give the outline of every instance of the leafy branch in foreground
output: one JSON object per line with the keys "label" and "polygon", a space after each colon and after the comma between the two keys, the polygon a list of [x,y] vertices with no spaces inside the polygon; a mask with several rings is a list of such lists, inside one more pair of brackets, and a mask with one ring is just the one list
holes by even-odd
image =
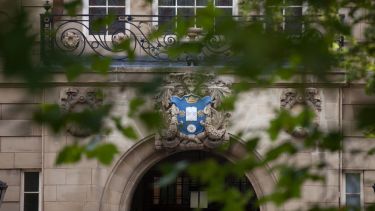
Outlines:
{"label": "leafy branch in foreground", "polygon": [[[374,67],[375,15],[374,2],[370,0],[346,1],[332,1],[316,0],[302,1],[309,4],[308,15],[302,19],[304,31],[296,34],[283,30],[282,25],[283,17],[279,14],[286,1],[280,0],[265,1],[255,0],[244,0],[240,6],[242,17],[238,21],[220,14],[212,4],[201,10],[196,20],[176,18],[171,24],[176,26],[177,41],[182,41],[194,21],[204,29],[201,38],[190,45],[184,41],[167,50],[172,58],[188,53],[197,58],[205,43],[217,44],[218,38],[225,38],[233,60],[223,60],[223,55],[209,57],[203,64],[202,71],[230,74],[237,76],[246,83],[237,85],[238,93],[226,99],[221,106],[226,110],[234,109],[242,91],[251,91],[251,85],[263,87],[280,79],[289,80],[300,86],[306,85],[307,79],[313,76],[321,81],[330,82],[329,73],[339,67],[344,69],[349,75],[351,80],[366,80],[368,94],[374,94],[375,80]],[[340,132],[334,131],[326,133],[313,127],[311,123],[313,117],[307,109],[297,115],[293,115],[285,111],[279,111],[265,131],[272,141],[271,147],[266,150],[261,160],[252,155],[253,150],[257,149],[263,140],[259,137],[248,140],[245,144],[248,150],[248,156],[234,164],[219,164],[211,160],[191,165],[177,164],[164,179],[161,185],[169,183],[184,169],[207,184],[207,189],[212,197],[208,200],[224,203],[224,210],[243,210],[248,200],[252,197],[250,192],[242,193],[223,184],[228,175],[240,175],[269,165],[278,175],[277,188],[272,194],[259,199],[260,204],[270,202],[281,206],[290,200],[301,196],[301,186],[308,180],[321,180],[321,176],[315,170],[323,170],[328,164],[322,160],[309,166],[300,166],[287,162],[286,157],[292,157],[302,150],[318,148],[323,151],[335,152],[342,150],[343,138]],[[112,58],[92,56],[78,58],[49,51],[45,63],[35,62],[31,56],[34,49],[35,34],[30,34],[30,27],[27,23],[26,13],[21,10],[10,19],[1,20],[0,39],[0,53],[4,76],[21,78],[32,92],[43,88],[48,89],[48,82],[56,69],[63,71],[68,79],[72,81],[88,71],[104,74],[108,73]],[[45,124],[55,132],[61,132],[70,124],[76,125],[97,134],[87,142],[76,142],[65,147],[59,154],[56,164],[79,162],[83,156],[96,159],[105,164],[109,164],[118,151],[113,144],[103,142],[103,136],[110,132],[105,123],[110,120],[125,137],[137,139],[137,133],[129,126],[121,125],[121,118],[110,116],[111,106],[107,105],[94,110],[86,110],[75,113],[63,113],[57,105],[42,105],[41,109],[34,114],[36,122]],[[130,102],[129,117],[140,118],[150,129],[158,129],[162,126],[163,118],[153,110],[139,112],[137,108],[147,103],[144,99],[140,98]],[[374,138],[374,108],[370,107],[362,110],[357,117],[359,129],[365,130],[368,137]],[[296,127],[308,128],[308,136],[296,143],[281,135],[294,129]],[[365,30],[365,41],[359,43],[351,33],[356,24],[366,20],[368,24]],[[139,88],[142,94],[155,92],[160,84],[160,78]],[[350,22],[340,21],[339,8],[347,8]],[[74,1],[64,6],[73,15],[81,1]],[[116,48],[125,51],[132,57],[129,47],[130,40],[126,40]],[[341,35],[348,41],[346,46],[333,47]],[[114,18],[100,19],[96,24],[97,29],[109,23]],[[150,35],[150,40],[155,40],[167,27],[162,27]],[[339,210],[339,208],[328,208],[313,207],[309,210]],[[251,17],[250,13],[264,11],[262,15]],[[366,13],[357,13],[365,9]],[[372,148],[369,153],[375,153]]]}
{"label": "leafy branch in foreground", "polygon": [[56,165],[66,164],[70,164],[75,163],[81,160],[82,155],[86,155],[87,158],[91,159],[95,159],[105,165],[110,165],[114,157],[118,152],[117,147],[113,144],[109,143],[105,143],[99,144],[98,141],[92,141],[88,144],[79,144],[77,143],[70,145],[65,146],[59,153],[56,160]]}

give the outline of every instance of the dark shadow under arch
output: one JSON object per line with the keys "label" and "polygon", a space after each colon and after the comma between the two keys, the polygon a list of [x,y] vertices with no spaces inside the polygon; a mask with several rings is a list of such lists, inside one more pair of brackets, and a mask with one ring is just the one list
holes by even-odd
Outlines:
{"label": "dark shadow under arch", "polygon": [[[215,203],[205,203],[205,193],[204,188],[205,184],[202,184],[194,178],[191,178],[185,171],[179,174],[172,184],[159,188],[157,184],[162,175],[161,167],[167,164],[174,164],[178,162],[185,161],[189,163],[194,163],[208,159],[212,159],[219,163],[227,163],[231,161],[213,151],[194,150],[190,151],[184,151],[173,154],[161,160],[148,170],[137,185],[132,199],[131,206],[131,211],[190,211],[194,210],[191,200],[198,199],[198,201],[203,200],[202,207],[208,206],[201,210],[206,211],[221,211],[221,204]],[[260,209],[255,206],[256,196],[254,189],[247,177],[245,175],[241,177],[227,177],[225,184],[229,186],[237,188],[239,191],[244,192],[251,191],[254,197],[249,201],[246,207],[246,211],[257,211]]]}

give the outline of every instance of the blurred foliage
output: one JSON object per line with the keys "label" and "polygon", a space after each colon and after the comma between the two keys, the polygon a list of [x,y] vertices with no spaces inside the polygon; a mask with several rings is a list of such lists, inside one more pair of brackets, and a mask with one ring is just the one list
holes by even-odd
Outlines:
{"label": "blurred foliage", "polygon": [[162,166],[163,176],[159,181],[157,185],[160,187],[163,187],[173,183],[179,174],[185,170],[188,166],[189,163],[185,161],[181,161],[174,164],[167,164]]}
{"label": "blurred foliage", "polygon": [[68,15],[73,16],[76,14],[79,14],[79,9],[83,4],[82,0],[71,0],[73,1],[65,2],[64,3],[64,8],[66,11]]}
{"label": "blurred foliage", "polygon": [[121,120],[119,117],[114,117],[112,118],[115,123],[117,130],[118,130],[126,137],[130,138],[134,140],[138,139],[138,136],[136,132],[133,127],[129,126],[125,127],[122,125]]}
{"label": "blurred foliage", "polygon": [[375,107],[373,106],[371,107],[365,107],[361,109],[357,117],[358,121],[358,125],[357,123],[358,128],[363,130],[366,135],[371,138],[375,138]]}
{"label": "blurred foliage", "polygon": [[290,112],[286,110],[282,110],[278,112],[278,118],[275,119],[270,122],[270,126],[267,132],[270,136],[271,140],[275,140],[277,139],[280,132],[285,131],[292,132],[295,128],[299,126],[303,128],[305,128],[311,124],[315,115],[313,111],[309,108],[305,107],[302,112],[300,112],[297,116],[293,116]]}
{"label": "blurred foliage", "polygon": [[[294,81],[303,88],[308,86],[307,79],[311,75],[324,82],[330,82],[329,73],[338,69],[345,71],[350,81],[365,81],[367,94],[373,95],[375,91],[375,2],[371,0],[306,0],[302,2],[308,6],[306,13],[299,21],[303,24],[303,31],[289,31],[283,29],[284,17],[280,11],[286,6],[284,0],[244,0],[239,3],[240,17],[232,18],[223,14],[210,3],[193,18],[179,17],[151,32],[149,39],[154,40],[169,30],[175,30],[177,44],[167,50],[171,59],[182,54],[191,55],[193,65],[198,55],[207,44],[217,45],[225,43],[230,51],[230,60],[224,55],[212,55],[202,62],[199,70],[208,72],[217,71],[218,74],[229,73],[238,77],[243,82],[233,85],[234,94],[223,101],[221,110],[234,110],[242,92],[251,90],[252,86],[263,87],[281,79]],[[210,160],[192,165],[184,162],[165,168],[166,175],[160,182],[161,186],[171,183],[178,174],[184,171],[206,183],[210,202],[223,202],[223,210],[234,211],[241,211],[253,196],[251,191],[244,193],[224,185],[225,178],[229,175],[243,176],[245,172],[255,171],[260,168],[270,167],[277,176],[276,188],[273,193],[257,199],[259,204],[272,203],[281,207],[291,199],[300,198],[302,185],[307,181],[320,181],[324,179],[321,174],[328,165],[323,159],[313,165],[299,166],[287,159],[303,150],[316,150],[334,152],[342,151],[343,141],[342,131],[322,131],[313,124],[314,116],[310,109],[306,108],[298,114],[292,114],[285,110],[277,110],[266,131],[272,143],[271,147],[266,149],[262,158],[257,157],[253,152],[259,147],[264,137],[255,137],[248,139],[245,143],[249,155],[236,163],[222,164]],[[110,69],[112,59],[98,56],[90,56],[78,57],[53,51],[45,53],[43,62],[34,56],[36,35],[31,29],[26,12],[22,9],[17,9],[7,16],[0,16],[0,63],[4,78],[14,78],[21,79],[27,88],[34,93],[43,89],[48,90],[55,71],[64,72],[69,81],[73,81],[88,71],[106,75]],[[112,132],[107,123],[112,123],[115,129],[129,139],[138,139],[138,133],[129,125],[123,125],[122,117],[112,116],[110,104],[94,109],[89,109],[78,112],[65,112],[56,104],[44,104],[34,115],[34,120],[45,125],[56,133],[63,132],[68,125],[76,125],[94,134],[84,140],[75,140],[60,151],[55,164],[76,163],[85,156],[89,159],[96,159],[106,165],[110,164],[118,150],[115,145],[105,142],[106,136]],[[157,92],[162,80],[159,76],[149,83],[139,86],[137,98],[130,100],[128,116],[142,121],[148,129],[156,131],[163,127],[164,123],[162,115],[154,109],[147,109],[147,100]],[[374,138],[375,123],[374,106],[368,106],[360,111],[356,117],[357,125],[369,138]],[[184,41],[189,30],[192,26],[200,26],[203,30],[202,38],[190,43]],[[131,40],[127,39],[115,46],[117,51],[125,51],[132,60],[136,57],[130,46]],[[113,15],[95,19],[94,29],[98,30],[108,25],[115,19]],[[356,40],[352,33],[353,29],[361,22],[367,22],[363,40]],[[82,4],[80,0],[65,3],[64,7],[69,15],[74,15]],[[292,140],[288,134],[297,128],[303,128],[308,131],[307,136],[298,140]],[[345,208],[330,208],[314,206],[305,210],[345,210]],[[347,15],[343,21],[340,8],[345,8]],[[369,149],[369,154],[374,154],[375,149]],[[217,150],[226,150],[226,145]],[[373,206],[367,210],[375,210]],[[145,0],[150,4],[152,0]]]}
{"label": "blurred foliage", "polygon": [[107,105],[101,106],[97,108],[87,109],[82,110],[84,111],[76,112],[66,112],[62,111],[59,105],[55,104],[43,104],[40,109],[34,113],[34,120],[39,123],[43,123],[51,128],[53,132],[57,133],[65,129],[68,124],[76,125],[83,130],[88,130],[88,133],[95,133],[101,130],[104,126],[103,122],[109,113],[111,109],[111,105]]}
{"label": "blurred foliage", "polygon": [[97,144],[89,144],[85,145],[79,144],[75,143],[77,144],[68,145],[66,146],[60,151],[56,160],[56,164],[58,165],[63,164],[68,164],[75,163],[81,160],[82,156],[82,155],[86,155],[90,159],[94,158],[98,160],[100,162],[105,165],[110,165],[114,157],[118,152],[117,147],[113,144],[109,143]]}

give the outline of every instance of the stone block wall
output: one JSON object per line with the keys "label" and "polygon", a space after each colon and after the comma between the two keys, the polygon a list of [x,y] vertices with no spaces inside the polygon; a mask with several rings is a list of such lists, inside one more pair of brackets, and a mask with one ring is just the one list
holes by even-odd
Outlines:
{"label": "stone block wall", "polygon": [[375,194],[372,187],[375,183],[375,155],[370,155],[366,152],[375,147],[375,140],[372,138],[365,138],[363,131],[359,131],[356,127],[357,122],[353,121],[361,108],[372,106],[371,107],[375,106],[375,95],[368,96],[363,88],[359,87],[350,87],[343,89],[343,102],[342,100],[343,108],[342,118],[343,124],[343,133],[345,137],[344,147],[342,160],[343,172],[350,171],[361,173],[363,178],[363,192],[364,196],[363,200],[365,205],[375,204]]}
{"label": "stone block wall", "polygon": [[[19,210],[21,197],[21,173],[26,170],[36,170],[41,171],[42,205],[44,211],[56,211],[60,210],[83,211],[99,210],[99,203],[101,195],[111,172],[119,157],[128,151],[136,142],[126,139],[120,134],[116,132],[107,137],[107,141],[113,142],[119,146],[120,152],[111,166],[100,166],[97,161],[83,159],[79,164],[55,166],[55,161],[57,154],[65,144],[73,142],[75,138],[68,133],[54,134],[47,129],[33,123],[31,113],[41,102],[50,103],[58,103],[60,99],[60,91],[70,86],[62,86],[58,85],[39,95],[28,95],[23,88],[0,87],[0,179],[8,183],[9,187],[1,211],[8,211]],[[299,166],[309,165],[323,159],[329,164],[322,174],[326,178],[325,182],[308,182],[304,184],[302,198],[290,202],[284,206],[286,210],[302,208],[309,204],[319,204],[323,206],[336,205],[341,204],[342,178],[343,171],[362,171],[364,182],[363,194],[365,204],[375,203],[375,197],[371,187],[374,182],[375,172],[373,158],[364,154],[369,147],[375,147],[374,140],[364,137],[361,131],[356,131],[353,119],[359,108],[368,105],[374,105],[375,98],[366,96],[361,86],[353,88],[319,88],[322,102],[322,110],[319,114],[320,126],[323,130],[338,129],[342,126],[345,137],[344,149],[341,160],[339,153],[331,153],[322,151],[318,148],[308,151],[303,151],[292,157],[285,157],[280,160]],[[258,135],[263,138],[258,150],[261,156],[272,143],[264,131],[273,117],[275,109],[280,107],[280,96],[284,88],[274,87],[275,88],[255,89],[241,95],[232,114],[232,121],[229,131],[233,134],[240,131],[244,132],[244,137],[248,138]],[[133,125],[141,139],[149,135],[146,129],[139,121],[126,118],[130,99],[137,94],[129,87],[122,91],[120,87],[104,88],[110,101],[115,103],[113,114],[123,116],[123,123]],[[91,85],[83,82],[80,86],[87,87]],[[287,137],[287,134],[282,134],[279,141]],[[121,195],[112,195],[113,201]],[[349,152],[354,151],[361,152],[354,155]],[[112,75],[107,78],[117,78]],[[292,141],[298,143],[298,139]]]}
{"label": "stone block wall", "polygon": [[[262,155],[274,144],[278,143],[283,140],[289,140],[296,144],[301,141],[297,138],[292,138],[286,133],[281,133],[279,140],[271,141],[265,130],[268,128],[270,121],[275,115],[275,109],[280,108],[280,98],[285,88],[267,88],[265,89],[253,89],[249,92],[241,94],[232,115],[232,125],[230,131],[233,133],[242,132],[245,140],[255,136],[260,136],[262,140],[257,150]],[[317,146],[316,149],[302,151],[293,156],[284,156],[275,163],[288,163],[292,165],[301,167],[315,164],[323,160],[328,164],[324,172],[320,172],[321,176],[325,178],[325,182],[315,182],[309,181],[304,184],[302,188],[302,195],[300,200],[292,200],[284,206],[285,210],[296,210],[306,208],[307,205],[317,204],[321,206],[338,205],[340,194],[340,185],[339,181],[340,177],[339,153],[332,153],[320,150]],[[317,113],[319,120],[319,127],[324,131],[339,130],[340,122],[340,88],[317,88],[321,98],[322,106],[322,111]]]}
{"label": "stone block wall", "polygon": [[[2,211],[19,211],[20,209],[20,198],[21,178],[21,174],[20,170],[14,169],[3,169],[3,166],[0,162],[0,168],[1,166],[0,173],[0,179],[5,182],[7,183],[8,187],[4,201],[0,209]],[[2,160],[1,156],[0,160]]]}
{"label": "stone block wall", "polygon": [[0,180],[5,181],[9,186],[5,196],[4,203],[0,210],[5,211],[19,211],[20,205],[21,172],[27,170],[40,170],[42,166],[42,140],[41,127],[32,122],[32,113],[40,101],[42,96],[36,95],[30,95],[26,93],[25,89],[19,88],[4,88],[0,87]]}
{"label": "stone block wall", "polygon": [[[64,165],[56,166],[55,161],[58,153],[67,143],[72,143],[77,139],[66,132],[59,134],[52,133],[48,128],[37,125],[32,121],[32,114],[40,103],[59,103],[61,90],[63,90],[67,87],[59,86],[48,89],[40,94],[28,94],[24,88],[5,88],[0,86],[0,179],[8,184],[9,187],[7,191],[4,203],[0,209],[2,211],[19,211],[21,203],[21,178],[22,172],[31,170],[40,172],[41,182],[40,186],[41,190],[41,206],[44,211],[66,210],[77,211],[93,211],[98,210],[98,203],[102,190],[106,183],[111,166],[102,166],[98,164],[96,160],[90,160],[84,159],[80,162],[74,165]],[[134,143],[121,139],[119,134],[111,136],[111,141],[116,143],[121,151],[124,152]],[[121,92],[115,96],[120,106],[117,112],[126,112],[127,106],[129,99],[125,102],[120,99],[121,95],[126,96]]]}

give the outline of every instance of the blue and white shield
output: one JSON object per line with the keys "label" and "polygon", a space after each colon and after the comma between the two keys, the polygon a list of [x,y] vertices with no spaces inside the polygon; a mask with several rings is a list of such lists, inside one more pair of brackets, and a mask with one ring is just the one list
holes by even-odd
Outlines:
{"label": "blue and white shield", "polygon": [[208,105],[212,103],[212,99],[209,95],[202,98],[198,96],[194,95],[186,95],[181,98],[174,96],[171,97],[171,103],[175,105],[179,110],[180,112],[177,117],[179,124],[180,122],[179,128],[180,132],[187,135],[196,135],[205,131],[205,127],[199,122],[203,121],[204,123],[206,116],[204,113],[204,108]]}

